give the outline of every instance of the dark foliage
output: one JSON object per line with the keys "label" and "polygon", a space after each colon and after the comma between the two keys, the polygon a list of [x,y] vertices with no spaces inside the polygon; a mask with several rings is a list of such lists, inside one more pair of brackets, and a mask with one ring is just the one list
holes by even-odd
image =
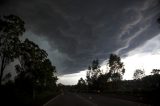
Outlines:
{"label": "dark foliage", "polygon": [[6,67],[9,63],[15,61],[13,60],[19,56],[19,47],[20,43],[19,36],[23,36],[21,35],[23,34],[25,30],[24,26],[24,22],[17,16],[13,15],[9,15],[9,16],[0,17],[0,64],[1,62],[0,67],[0,85],[1,85],[3,78],[4,71]]}
{"label": "dark foliage", "polygon": [[[46,98],[55,96],[58,92],[57,86],[56,84],[57,78],[55,75],[56,71],[56,67],[52,65],[51,61],[47,58],[48,54],[36,44],[33,42],[27,39],[25,41],[21,41],[18,37],[22,35],[25,30],[24,26],[24,22],[17,16],[13,15],[9,15],[9,16],[0,17],[0,64],[0,95],[1,101],[5,103],[7,106],[9,105],[24,106],[31,106],[42,105],[45,101],[42,100],[49,100],[44,98]],[[3,73],[5,69],[5,68],[9,63],[14,61],[14,59],[20,60],[19,61],[19,65],[18,63],[15,67],[17,75],[14,81],[9,80],[11,76],[10,72],[4,76]],[[2,83],[2,78],[3,80],[3,86]],[[15,71],[15,70],[11,70],[11,71]]]}

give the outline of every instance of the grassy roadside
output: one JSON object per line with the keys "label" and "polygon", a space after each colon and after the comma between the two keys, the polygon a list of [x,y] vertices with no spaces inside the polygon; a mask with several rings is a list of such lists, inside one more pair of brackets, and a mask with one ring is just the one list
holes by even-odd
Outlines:
{"label": "grassy roadside", "polygon": [[155,106],[159,106],[160,105],[159,101],[160,95],[160,91],[158,90],[154,90],[152,91],[139,91],[125,92],[106,92],[103,94],[101,95],[104,95],[117,98],[128,100],[130,101],[143,103],[148,104]]}
{"label": "grassy roadside", "polygon": [[59,92],[56,92],[46,91],[42,93],[37,95],[36,99],[35,100],[31,102],[30,106],[43,106],[43,104],[44,104],[50,100],[51,99],[57,96],[58,94],[59,96]]}
{"label": "grassy roadside", "polygon": [[160,96],[160,92],[158,91],[151,91],[149,92],[102,92],[104,93],[91,92],[89,93],[85,92],[81,93],[83,92],[79,92],[80,95],[86,95],[84,94],[95,95],[104,96],[108,97],[121,99],[129,101],[137,102],[150,105],[153,106],[160,106],[159,100]]}
{"label": "grassy roadside", "polygon": [[1,104],[3,104],[5,106],[13,106],[11,105],[16,106],[43,106],[43,104],[50,100],[50,99],[55,97],[56,96],[60,93],[59,90],[45,90],[42,92],[36,93],[36,96],[34,100],[33,97],[30,93],[29,93],[21,89],[18,89],[12,86],[13,87],[8,86],[10,87],[5,86],[1,86],[0,88],[0,92]]}

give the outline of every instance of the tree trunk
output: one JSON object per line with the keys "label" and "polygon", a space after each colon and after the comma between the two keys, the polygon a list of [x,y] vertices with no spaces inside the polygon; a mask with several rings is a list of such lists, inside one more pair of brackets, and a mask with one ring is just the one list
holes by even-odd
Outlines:
{"label": "tree trunk", "polygon": [[32,97],[33,95],[33,100],[35,100],[36,96],[35,92],[35,88],[33,86],[33,93]]}
{"label": "tree trunk", "polygon": [[5,66],[4,65],[4,60],[5,60],[3,56],[2,60],[0,73],[0,87],[2,84],[2,79]]}

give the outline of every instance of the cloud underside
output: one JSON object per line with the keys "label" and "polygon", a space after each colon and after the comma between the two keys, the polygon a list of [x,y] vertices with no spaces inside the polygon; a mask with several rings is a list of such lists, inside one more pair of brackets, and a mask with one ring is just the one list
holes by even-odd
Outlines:
{"label": "cloud underside", "polygon": [[132,1],[128,0],[117,0],[119,1],[111,0],[91,0],[60,0],[62,1],[56,0],[8,0],[4,1],[2,0],[0,4],[0,13],[5,14],[15,14],[23,18],[26,23],[26,32],[24,36],[30,39],[39,44],[41,48],[45,49],[48,53],[51,60],[57,67],[59,74],[66,74],[75,73],[81,70],[85,70],[92,60],[92,59],[99,58],[101,62],[107,59],[110,53],[115,53],[122,56],[125,56],[125,54],[143,44],[148,40],[156,36],[160,31],[159,26],[156,21],[157,18],[160,12],[160,6],[158,0],[136,0]]}

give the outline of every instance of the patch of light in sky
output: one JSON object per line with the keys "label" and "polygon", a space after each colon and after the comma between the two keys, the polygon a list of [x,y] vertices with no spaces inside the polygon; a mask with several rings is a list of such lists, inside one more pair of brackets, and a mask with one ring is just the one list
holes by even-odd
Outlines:
{"label": "patch of light in sky", "polygon": [[[144,69],[146,75],[149,75],[153,68],[154,69],[160,69],[160,38],[160,34],[155,37],[149,40],[141,46],[129,52],[127,57],[123,58],[122,57],[122,62],[124,62],[125,67],[126,71],[122,79],[129,80],[133,78],[133,74],[136,69]],[[86,71],[88,70],[84,70],[77,73],[71,74],[60,76],[59,77],[58,83],[61,83],[67,85],[72,85],[77,84],[78,80],[82,77],[84,80],[86,77]],[[105,60],[101,65],[101,70],[102,68],[103,72],[106,72],[107,69],[106,64],[107,64]]]}
{"label": "patch of light in sky", "polygon": [[156,55],[142,53],[141,54],[137,54],[127,57],[122,60],[124,62],[126,71],[124,75],[124,79],[127,79],[128,80],[133,78],[133,74],[136,69],[140,69],[144,70],[143,69],[145,70],[145,74],[148,75],[149,75],[153,68],[154,69],[159,69],[160,67],[159,62],[160,64],[160,55],[158,54],[154,54]]}
{"label": "patch of light in sky", "polygon": [[122,61],[123,61],[125,65],[126,73],[124,75],[124,79],[131,79],[133,78],[133,74],[136,69],[143,69],[145,70],[145,74],[148,75],[149,75],[153,68],[154,69],[160,69],[160,63],[159,65],[160,61],[160,34],[155,37],[149,40],[141,46],[129,52],[127,57],[123,58]]}
{"label": "patch of light in sky", "polygon": [[77,84],[78,80],[82,77],[84,79],[86,79],[86,71],[88,70],[85,70],[81,71],[78,73],[69,74],[57,77],[59,78],[59,79],[57,83],[61,83],[65,85],[73,85]]}

